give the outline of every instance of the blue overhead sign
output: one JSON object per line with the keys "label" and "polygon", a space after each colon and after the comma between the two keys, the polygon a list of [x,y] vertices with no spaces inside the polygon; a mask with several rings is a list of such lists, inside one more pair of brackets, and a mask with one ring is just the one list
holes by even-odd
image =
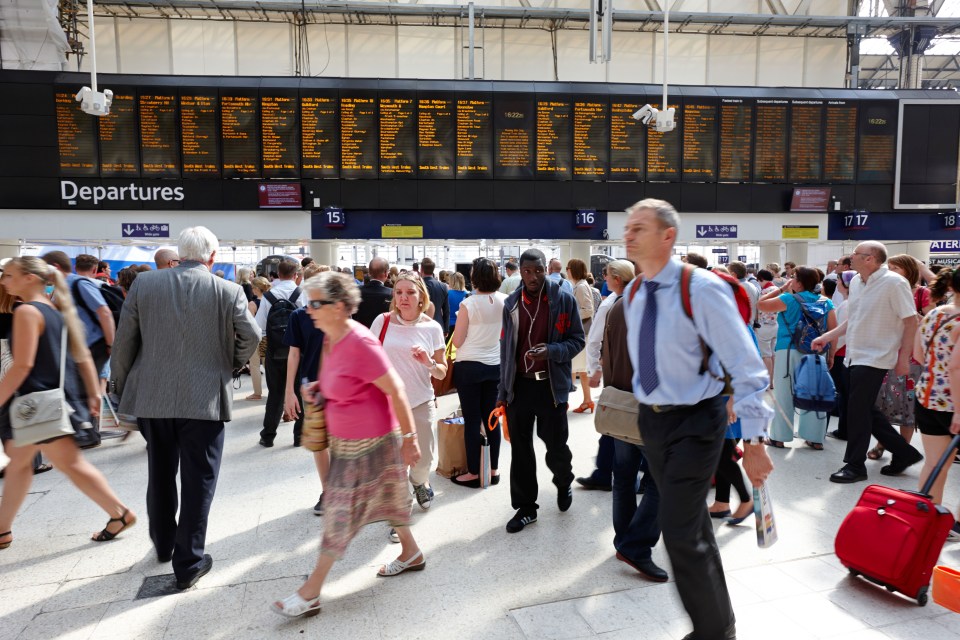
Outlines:
{"label": "blue overhead sign", "polygon": [[932,253],[960,253],[960,240],[940,240],[936,241],[931,241],[929,251]]}
{"label": "blue overhead sign", "polygon": [[737,238],[738,225],[696,225],[696,235],[698,239],[704,238],[719,239],[729,238],[733,239]]}
{"label": "blue overhead sign", "polygon": [[136,237],[143,238],[169,238],[169,224],[137,223],[124,223],[122,226],[122,233],[123,237],[128,238]]}

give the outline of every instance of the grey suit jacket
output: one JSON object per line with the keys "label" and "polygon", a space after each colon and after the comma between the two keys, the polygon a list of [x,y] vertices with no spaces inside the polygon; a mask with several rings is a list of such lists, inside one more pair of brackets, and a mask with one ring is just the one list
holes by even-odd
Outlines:
{"label": "grey suit jacket", "polygon": [[140,273],[134,282],[124,303],[113,348],[111,363],[111,383],[120,398],[120,412],[143,418],[191,419],[229,422],[232,408],[231,372],[246,363],[259,343],[261,332],[247,306],[247,300],[240,286],[215,276],[200,262],[187,261],[174,268]]}

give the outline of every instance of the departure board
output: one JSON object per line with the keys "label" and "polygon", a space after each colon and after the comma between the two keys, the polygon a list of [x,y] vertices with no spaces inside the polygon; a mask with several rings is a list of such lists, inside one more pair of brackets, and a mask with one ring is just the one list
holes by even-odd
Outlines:
{"label": "departure board", "polygon": [[829,183],[853,183],[855,179],[855,171],[857,116],[858,109],[856,104],[846,100],[828,100],[826,104],[826,111],[823,176],[823,181]]}
{"label": "departure board", "polygon": [[609,127],[608,104],[606,100],[592,99],[593,100],[573,102],[573,179],[578,180],[605,180],[607,176],[607,167],[609,160]]}
{"label": "departure board", "polygon": [[379,102],[379,166],[381,178],[416,178],[417,163],[416,158],[417,134],[416,103],[413,92],[406,96],[381,96]]}
{"label": "departure board", "polygon": [[538,100],[536,104],[536,177],[541,178],[569,180],[572,174],[571,122],[571,103],[566,100],[549,99],[551,100]]}
{"label": "departure board", "polygon": [[755,126],[756,134],[754,152],[754,169],[753,174],[754,182],[787,182],[788,135],[789,131],[788,120],[789,101],[776,99],[756,99]]}
{"label": "departure board", "polygon": [[301,95],[300,100],[301,126],[302,178],[338,178],[340,174],[340,133],[339,100],[335,91],[325,95]]}
{"label": "departure board", "polygon": [[137,112],[135,89],[116,88],[114,92],[110,115],[99,117],[99,134],[101,167],[100,172],[101,177],[136,177],[140,176],[139,163]]}
{"label": "departure board", "polygon": [[55,92],[55,106],[60,174],[69,177],[98,176],[96,117],[83,113],[80,108],[80,103],[75,101],[75,92]]}
{"label": "departure board", "polygon": [[220,163],[219,159],[220,137],[217,133],[217,115],[219,100],[215,91],[189,90],[183,89],[180,94],[181,144],[183,163],[183,178],[219,177],[220,173]]}
{"label": "departure board", "polygon": [[418,99],[417,122],[417,147],[418,177],[423,178],[451,179],[456,176],[455,162],[456,128],[455,101],[452,97],[419,95]]}
{"label": "departure board", "polygon": [[180,155],[178,129],[177,97],[175,93],[152,93],[141,93],[139,97],[140,121],[140,142],[142,161],[142,176],[147,177],[180,178]]}
{"label": "departure board", "polygon": [[494,125],[495,156],[494,177],[508,179],[528,179],[533,177],[534,143],[536,125],[534,103],[531,95],[504,94],[495,96],[493,121]]}
{"label": "departure board", "polygon": [[694,99],[684,101],[682,120],[682,147],[683,151],[682,180],[686,182],[715,182],[717,177],[717,150],[718,108],[716,104]]}
{"label": "departure board", "polygon": [[790,129],[790,166],[789,171],[790,181],[794,183],[822,183],[823,131],[823,100],[791,100]]}
{"label": "departure board", "polygon": [[641,181],[644,175],[645,139],[646,132],[643,125],[631,116],[644,105],[643,101],[623,101],[617,98],[611,98],[610,113],[610,179],[616,181]]}
{"label": "departure board", "polygon": [[858,182],[867,183],[894,183],[894,164],[896,144],[898,102],[893,101],[876,103],[866,102],[862,103],[859,126]]}
{"label": "departure board", "polygon": [[243,93],[221,93],[221,128],[224,178],[241,178],[260,177],[259,100],[256,90]]}
{"label": "departure board", "polygon": [[457,99],[456,114],[456,178],[493,178],[493,104],[489,96],[476,95],[472,96],[459,95]]}
{"label": "departure board", "polygon": [[297,178],[300,174],[300,128],[298,116],[298,97],[295,91],[286,94],[278,92],[260,96],[261,128],[262,178]]}
{"label": "departure board", "polygon": [[[680,122],[683,116],[679,104],[668,103],[669,107],[675,108],[675,122],[678,126],[671,132],[658,132],[651,128],[647,128],[647,181],[679,181],[681,174],[682,141],[681,136],[682,129]],[[650,103],[655,108],[660,109],[660,103]]]}
{"label": "departure board", "polygon": [[726,182],[746,183],[750,181],[751,170],[753,119],[753,103],[739,98],[721,98],[720,103],[719,166],[719,181]]}
{"label": "departure board", "polygon": [[341,177],[357,179],[377,179],[378,145],[377,109],[376,98],[371,95],[366,97],[356,96],[340,97],[341,164]]}

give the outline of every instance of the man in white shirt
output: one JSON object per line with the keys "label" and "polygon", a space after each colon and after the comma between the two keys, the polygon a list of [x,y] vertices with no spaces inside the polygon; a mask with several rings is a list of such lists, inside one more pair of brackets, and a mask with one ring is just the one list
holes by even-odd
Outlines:
{"label": "man in white shirt", "polygon": [[849,369],[849,385],[847,433],[848,438],[843,467],[829,478],[834,483],[851,483],[867,479],[865,461],[872,434],[886,450],[892,452],[892,462],[881,469],[883,475],[898,475],[924,458],[919,451],[907,443],[875,405],[876,398],[888,370],[894,369],[897,375],[907,375],[918,320],[910,287],[907,280],[885,267],[887,255],[884,244],[870,241],[859,244],[851,257],[852,268],[858,273],[850,283],[847,320],[814,341],[812,347],[817,349],[846,335],[846,364]]}
{"label": "man in white shirt", "polygon": [[522,282],[517,265],[513,261],[508,261],[505,266],[505,269],[507,276],[502,282],[499,288],[499,292],[508,295],[510,294],[518,288]]}

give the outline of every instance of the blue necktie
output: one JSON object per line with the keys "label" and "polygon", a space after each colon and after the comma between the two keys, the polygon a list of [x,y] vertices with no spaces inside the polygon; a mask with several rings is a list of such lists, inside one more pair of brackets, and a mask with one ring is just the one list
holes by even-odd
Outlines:
{"label": "blue necktie", "polygon": [[659,286],[657,282],[648,280],[644,282],[646,289],[646,297],[639,335],[639,357],[638,368],[641,386],[645,394],[651,394],[659,385],[659,380],[656,369],[655,345],[656,341],[657,305],[655,293]]}

